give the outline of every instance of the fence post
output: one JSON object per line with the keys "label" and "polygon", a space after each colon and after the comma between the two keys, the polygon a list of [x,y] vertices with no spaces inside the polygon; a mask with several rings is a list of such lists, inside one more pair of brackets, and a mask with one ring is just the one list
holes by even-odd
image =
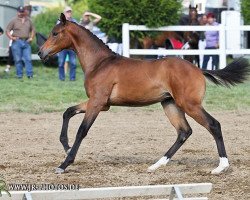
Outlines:
{"label": "fence post", "polygon": [[220,52],[219,57],[219,69],[221,69],[225,67],[226,65],[226,50],[225,35],[225,25],[221,24],[222,25],[218,25],[220,26],[219,35],[219,48]]}
{"label": "fence post", "polygon": [[128,23],[124,23],[122,27],[122,42],[123,52],[123,56],[128,57],[130,57],[130,52],[129,54],[130,49],[130,45],[129,30],[129,25]]}

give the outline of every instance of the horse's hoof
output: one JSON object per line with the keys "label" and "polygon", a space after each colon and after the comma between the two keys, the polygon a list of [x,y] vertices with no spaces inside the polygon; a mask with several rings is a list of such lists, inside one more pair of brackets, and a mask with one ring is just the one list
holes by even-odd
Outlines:
{"label": "horse's hoof", "polygon": [[215,174],[214,175],[223,173],[223,172],[227,171],[227,170],[229,167],[229,163],[227,158],[225,157],[220,157],[220,162],[218,167],[211,171],[211,174]]}
{"label": "horse's hoof", "polygon": [[56,168],[55,173],[57,174],[61,174],[65,172],[65,170],[60,168]]}
{"label": "horse's hoof", "polygon": [[226,167],[218,167],[211,171],[211,174],[216,175],[226,172],[228,170],[229,166],[224,166]]}
{"label": "horse's hoof", "polygon": [[152,166],[148,167],[147,171],[148,173],[152,173],[155,172],[156,169]]}
{"label": "horse's hoof", "polygon": [[169,161],[170,159],[165,156],[164,155],[161,159],[154,164],[149,167],[147,171],[148,172],[152,173],[153,172],[157,169],[162,166],[166,166],[166,165]]}
{"label": "horse's hoof", "polygon": [[66,152],[67,155],[70,153],[71,149],[70,147]]}

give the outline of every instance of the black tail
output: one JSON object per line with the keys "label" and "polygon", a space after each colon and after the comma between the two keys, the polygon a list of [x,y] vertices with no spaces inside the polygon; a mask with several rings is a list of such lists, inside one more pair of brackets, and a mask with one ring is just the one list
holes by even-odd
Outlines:
{"label": "black tail", "polygon": [[202,70],[204,75],[204,76],[217,85],[220,85],[228,87],[238,85],[236,84],[241,83],[245,81],[250,73],[250,66],[248,60],[242,57],[238,59],[227,65],[224,69],[218,70]]}

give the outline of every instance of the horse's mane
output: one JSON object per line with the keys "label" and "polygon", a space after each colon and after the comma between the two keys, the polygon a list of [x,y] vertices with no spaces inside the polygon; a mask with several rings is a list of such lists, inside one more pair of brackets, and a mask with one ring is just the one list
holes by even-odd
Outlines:
{"label": "horse's mane", "polygon": [[112,53],[116,55],[116,53],[111,50],[108,45],[107,45],[100,39],[94,34],[89,30],[75,22],[69,21],[69,22],[74,24],[81,28],[83,30],[93,39],[94,39],[95,42],[100,46],[102,46],[108,50]]}

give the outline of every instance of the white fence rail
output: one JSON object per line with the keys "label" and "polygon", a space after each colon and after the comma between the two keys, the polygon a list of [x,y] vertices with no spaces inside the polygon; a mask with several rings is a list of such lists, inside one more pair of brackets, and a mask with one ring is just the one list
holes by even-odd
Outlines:
{"label": "white fence rail", "polygon": [[[163,196],[164,199],[169,198],[169,200],[207,200],[207,197],[202,197],[200,196],[211,192],[212,187],[212,183],[198,183],[194,184],[190,184],[170,185],[162,185],[140,186],[117,187],[97,188],[89,188],[71,191],[33,191],[29,192],[25,191],[10,192],[12,197],[8,197],[8,195],[3,192],[3,196],[0,199],[3,200],[21,200],[25,199],[30,200],[41,200],[45,199],[62,200],[74,200],[79,199],[83,200],[86,199],[91,200],[89,199],[109,198],[136,197],[150,197]],[[185,195],[191,195],[196,197],[190,197],[186,198],[182,197]]]}
{"label": "white fence rail", "polygon": [[[230,34],[230,31],[250,31],[250,26],[233,26],[233,27],[221,25],[215,26],[169,26],[157,28],[149,28],[145,26],[141,25],[131,25],[127,23],[124,23],[122,29],[123,54],[123,56],[128,57],[131,55],[219,55],[219,64],[220,68],[226,67],[226,55],[230,54],[237,55],[241,55],[250,54],[250,49],[226,49],[226,32]],[[202,49],[196,50],[178,50],[156,49],[130,49],[130,39],[129,32],[132,31],[219,31],[219,48],[214,50],[200,50]]]}

